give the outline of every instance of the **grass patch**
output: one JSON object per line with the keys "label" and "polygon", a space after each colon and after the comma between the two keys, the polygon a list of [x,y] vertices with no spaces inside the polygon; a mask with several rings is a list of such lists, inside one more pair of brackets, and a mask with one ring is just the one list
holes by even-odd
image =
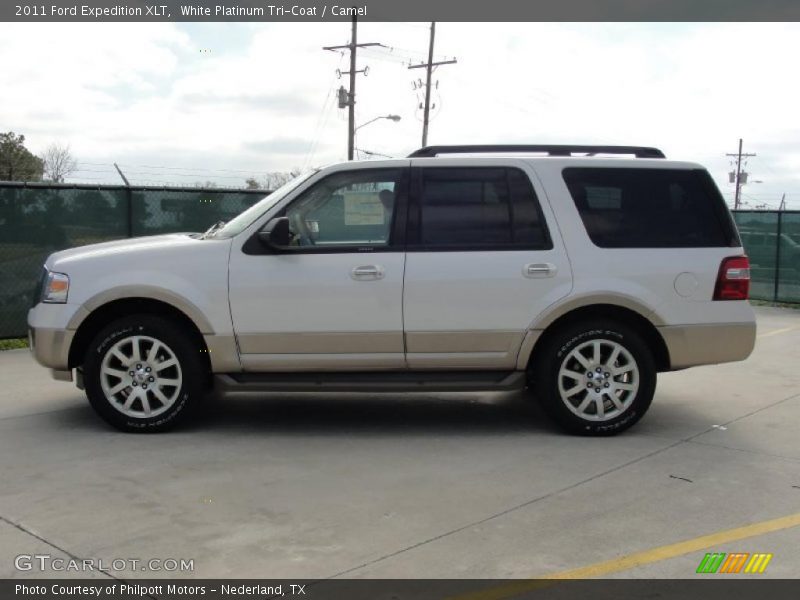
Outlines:
{"label": "grass patch", "polygon": [[26,348],[28,347],[28,340],[25,338],[18,338],[14,339],[0,339],[0,351],[15,349]]}

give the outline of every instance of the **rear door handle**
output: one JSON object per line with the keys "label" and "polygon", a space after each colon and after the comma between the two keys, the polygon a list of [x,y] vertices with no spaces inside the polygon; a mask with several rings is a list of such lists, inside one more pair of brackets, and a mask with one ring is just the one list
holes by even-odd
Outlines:
{"label": "rear door handle", "polygon": [[523,269],[523,275],[528,278],[546,278],[555,276],[557,272],[557,268],[554,264],[548,263],[529,263]]}
{"label": "rear door handle", "polygon": [[376,265],[365,265],[361,266],[358,266],[352,269],[350,274],[351,278],[357,281],[362,281],[379,280],[384,278],[385,274],[383,267]]}

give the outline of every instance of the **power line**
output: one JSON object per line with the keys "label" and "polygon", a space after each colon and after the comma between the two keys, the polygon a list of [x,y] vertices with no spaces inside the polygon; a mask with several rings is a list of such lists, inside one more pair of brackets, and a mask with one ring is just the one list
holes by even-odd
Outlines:
{"label": "power line", "polygon": [[391,159],[396,157],[394,157],[389,155],[376,152],[363,149],[356,148],[356,151],[364,154],[368,156],[376,156]]}
{"label": "power line", "polygon": [[112,171],[105,169],[87,169],[78,167],[72,172],[80,172],[101,173],[112,173]]}
{"label": "power line", "polygon": [[249,173],[258,172],[258,170],[227,169],[207,169],[203,168],[181,167],[146,165],[128,165],[137,168],[158,169],[173,170],[188,171],[211,172],[226,172]]}
{"label": "power line", "polygon": [[[362,50],[363,54],[373,59],[409,66],[414,62],[424,62],[426,58],[425,53],[400,48],[392,46],[383,45],[379,47],[366,48]],[[437,61],[446,61],[449,57],[441,55],[436,57]]]}
{"label": "power line", "polygon": [[[227,169],[197,169],[185,171],[178,171],[187,167],[151,166],[139,165],[140,168],[160,169],[162,172],[130,170],[131,165],[117,163],[118,168],[125,168],[125,177],[135,177],[138,183],[142,177],[157,183],[171,183],[175,177],[184,178],[191,178],[195,180],[206,179],[220,180],[221,179],[242,181],[248,177],[258,177],[269,171],[262,169],[247,170]],[[79,166],[70,176],[70,180],[103,181],[114,181],[118,179],[119,175],[114,163],[91,163],[83,162],[78,164],[89,164],[93,166],[102,166],[107,165],[109,169],[91,169]],[[96,177],[84,175],[82,173],[94,173],[107,175],[105,177]],[[242,173],[237,175],[219,173]],[[149,179],[155,176],[160,179]]]}
{"label": "power line", "polygon": [[762,157],[757,157],[758,159],[758,163],[773,175],[777,177],[778,177],[782,176],[774,170],[769,164],[767,160],[766,162]]}
{"label": "power line", "polygon": [[[334,96],[336,73],[331,78],[325,98],[319,112],[314,129],[314,137],[303,162],[303,170],[308,168],[315,155],[319,141],[327,125],[329,118],[329,112],[333,105],[331,102]],[[337,64],[336,72],[340,72],[339,68],[344,57],[344,52],[339,52],[339,61]]]}
{"label": "power line", "polygon": [[[750,200],[755,203],[757,203],[754,208],[768,208],[773,209],[773,206],[767,202],[761,199],[746,193],[742,192],[741,196]],[[743,200],[740,204],[744,204]]]}
{"label": "power line", "polygon": [[333,108],[334,88],[333,84],[331,84],[320,111],[314,130],[314,135],[303,162],[303,170],[307,169],[316,154],[317,148],[320,140],[329,120],[330,112]]}
{"label": "power line", "polygon": [[[180,173],[174,172],[165,174],[142,171],[132,171],[126,170],[126,174],[131,175],[152,176],[175,177],[185,177],[202,178],[205,176],[212,177],[216,179],[243,179],[244,175],[221,175],[202,173]],[[259,175],[267,171],[261,171],[257,170],[245,172],[250,175]],[[101,173],[105,173],[116,178],[116,173],[112,171],[95,171]],[[125,167],[125,164],[120,164],[119,167]],[[77,171],[82,173],[82,170]]]}
{"label": "power line", "polygon": [[[185,167],[158,165],[136,165],[125,163],[123,165],[127,167],[153,169],[188,171],[196,171],[201,173],[218,172],[240,173],[251,174],[262,172],[264,170],[258,169],[252,169],[248,170],[240,169],[232,169]],[[78,165],[103,166],[114,167],[114,163],[100,163],[79,161]],[[78,169],[89,172],[91,170],[85,169]]]}

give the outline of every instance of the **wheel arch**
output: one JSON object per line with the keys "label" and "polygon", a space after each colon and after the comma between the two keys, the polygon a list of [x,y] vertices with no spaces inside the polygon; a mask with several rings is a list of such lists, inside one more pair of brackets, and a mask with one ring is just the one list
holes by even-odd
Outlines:
{"label": "wheel arch", "polygon": [[211,366],[208,348],[201,329],[193,319],[177,306],[163,300],[149,297],[134,296],[114,299],[98,305],[91,310],[87,309],[88,314],[79,324],[70,346],[68,358],[68,368],[72,369],[81,366],[89,346],[92,340],[102,328],[117,319],[134,314],[146,314],[164,317],[180,325],[189,334],[201,353],[207,372],[211,373]]}
{"label": "wheel arch", "polygon": [[518,361],[518,366],[525,368],[536,362],[538,356],[547,345],[554,334],[564,327],[581,321],[593,319],[605,319],[617,321],[630,326],[643,337],[644,341],[652,351],[654,359],[658,372],[669,371],[671,367],[669,351],[665,341],[655,324],[641,312],[631,307],[610,303],[597,303],[575,307],[550,320],[538,336],[534,340],[527,352],[523,349]]}
{"label": "wheel arch", "polygon": [[197,306],[183,296],[164,288],[150,285],[124,285],[113,287],[91,297],[83,303],[82,310],[74,316],[68,325],[68,329],[78,329],[85,319],[87,314],[91,314],[100,309],[114,302],[135,300],[140,301],[154,301],[159,302],[163,305],[176,310],[189,319],[201,334],[213,334],[214,330],[207,318]]}

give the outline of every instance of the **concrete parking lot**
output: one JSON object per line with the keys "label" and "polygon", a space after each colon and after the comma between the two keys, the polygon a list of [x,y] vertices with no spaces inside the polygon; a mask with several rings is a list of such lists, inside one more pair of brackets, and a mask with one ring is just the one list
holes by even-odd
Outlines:
{"label": "concrete parking lot", "polygon": [[0,577],[64,576],[69,574],[16,571],[13,560],[19,553],[101,559],[194,559],[194,573],[120,572],[124,577],[190,577],[527,578],[563,573],[600,577],[692,577],[705,552],[766,552],[774,555],[763,577],[799,577],[800,567],[800,311],[758,307],[759,339],[749,361],[661,375],[653,408],[639,425],[621,436],[604,439],[573,438],[558,432],[522,394],[452,394],[405,396],[279,394],[215,399],[205,415],[176,432],[160,435],[125,435],[112,430],[96,417],[77,388],[53,380],[23,351],[0,352]]}

